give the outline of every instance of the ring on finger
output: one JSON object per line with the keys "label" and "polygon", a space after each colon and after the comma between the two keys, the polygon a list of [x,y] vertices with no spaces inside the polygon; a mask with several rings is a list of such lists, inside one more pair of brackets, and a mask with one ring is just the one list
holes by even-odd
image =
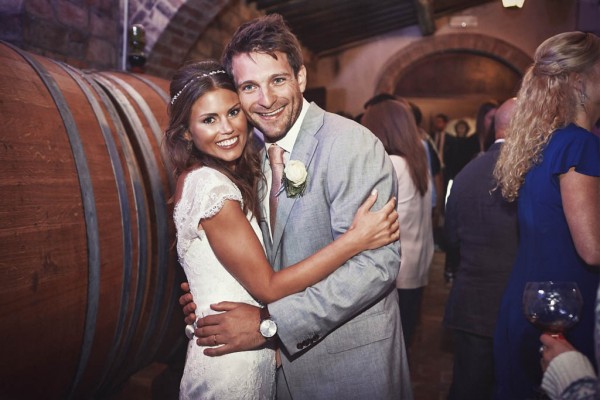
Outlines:
{"label": "ring on finger", "polygon": [[539,352],[542,356],[545,350],[545,345],[541,345],[539,349]]}

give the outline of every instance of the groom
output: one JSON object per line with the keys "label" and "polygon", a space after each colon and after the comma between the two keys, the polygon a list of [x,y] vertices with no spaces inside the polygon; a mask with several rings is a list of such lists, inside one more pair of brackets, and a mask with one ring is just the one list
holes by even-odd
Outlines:
{"label": "groom", "polygon": [[[269,195],[265,196],[261,226],[268,258],[273,267],[278,270],[306,258],[325,246],[348,229],[359,206],[375,187],[379,193],[379,207],[396,193],[396,180],[392,165],[381,144],[368,130],[352,121],[324,111],[313,103],[309,104],[303,97],[306,81],[306,72],[299,43],[279,15],[270,15],[241,25],[224,51],[223,65],[234,78],[242,108],[253,125],[263,134],[267,148],[274,143],[285,150],[283,157],[286,164],[291,160],[301,161],[307,170],[306,188],[302,196],[287,196],[285,189],[279,196],[273,232],[269,226]],[[214,356],[257,348],[272,340],[278,340],[282,353],[282,367],[277,372],[277,399],[411,399],[412,395],[400,320],[397,295],[394,285],[400,263],[398,242],[378,249],[364,252],[354,257],[324,280],[310,288],[267,305],[262,309],[246,304],[226,302],[213,306],[214,310],[226,312],[199,319],[195,333],[201,346],[214,346],[216,336],[224,346],[207,349],[206,354]],[[263,171],[270,182],[271,171],[265,150]],[[192,296],[187,293],[180,302],[185,304]],[[192,323],[196,316],[192,314],[185,320]],[[186,313],[194,308],[186,305]]]}

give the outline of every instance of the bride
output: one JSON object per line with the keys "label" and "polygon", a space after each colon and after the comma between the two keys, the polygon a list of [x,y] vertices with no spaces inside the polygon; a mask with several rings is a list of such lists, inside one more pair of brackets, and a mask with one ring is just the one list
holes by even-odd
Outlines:
{"label": "bride", "polygon": [[[322,280],[354,255],[399,240],[398,219],[393,198],[378,212],[368,211],[378,197],[373,193],[358,210],[352,225],[345,234],[309,258],[275,273],[266,259],[258,222],[261,208],[257,192],[262,179],[261,159],[231,79],[216,61],[204,61],[183,66],[172,79],[170,90],[172,98],[169,108],[169,125],[165,133],[164,144],[174,167],[174,173],[177,178],[174,217],[177,234],[177,250],[180,263],[184,268],[192,295],[197,302],[196,315],[211,314],[210,305],[224,298],[254,305],[271,302],[304,289]],[[190,339],[180,391],[180,399],[273,399],[275,395],[275,351],[269,346],[258,350],[228,354],[220,357],[205,357],[202,348]],[[219,344],[218,335],[213,335],[214,345]]]}

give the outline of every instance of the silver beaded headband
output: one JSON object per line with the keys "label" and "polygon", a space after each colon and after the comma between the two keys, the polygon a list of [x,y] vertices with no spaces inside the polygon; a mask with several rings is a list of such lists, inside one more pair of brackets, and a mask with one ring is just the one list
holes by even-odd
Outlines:
{"label": "silver beaded headband", "polygon": [[224,70],[215,70],[194,77],[183,86],[181,90],[176,93],[171,100],[171,105],[173,105],[176,100],[182,93],[191,83],[197,79],[198,79],[211,76],[217,74],[226,74],[228,73]]}

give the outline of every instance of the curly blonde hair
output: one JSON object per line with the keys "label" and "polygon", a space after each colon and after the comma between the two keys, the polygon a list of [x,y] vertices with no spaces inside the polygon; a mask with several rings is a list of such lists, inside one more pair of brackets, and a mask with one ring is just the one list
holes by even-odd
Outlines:
{"label": "curly blonde hair", "polygon": [[587,72],[600,60],[600,39],[593,34],[580,32],[569,32],[556,35],[543,42],[536,50],[533,65],[529,67],[523,79],[521,87],[517,95],[517,102],[514,115],[507,131],[506,138],[493,174],[504,197],[509,201],[515,200],[528,172],[533,166],[541,161],[542,152],[555,130],[562,128],[575,121],[578,108],[583,106],[586,99],[584,84]]}

